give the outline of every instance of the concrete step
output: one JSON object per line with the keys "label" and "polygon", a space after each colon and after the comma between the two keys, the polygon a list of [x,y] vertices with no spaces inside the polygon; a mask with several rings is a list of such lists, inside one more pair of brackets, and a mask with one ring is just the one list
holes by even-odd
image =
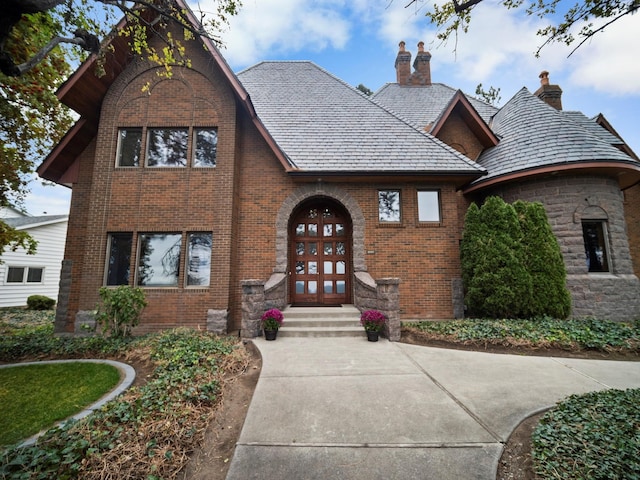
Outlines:
{"label": "concrete step", "polygon": [[360,311],[352,305],[344,305],[337,307],[289,307],[283,310],[284,322],[277,335],[285,337],[356,337],[366,335],[363,328],[359,323]]}

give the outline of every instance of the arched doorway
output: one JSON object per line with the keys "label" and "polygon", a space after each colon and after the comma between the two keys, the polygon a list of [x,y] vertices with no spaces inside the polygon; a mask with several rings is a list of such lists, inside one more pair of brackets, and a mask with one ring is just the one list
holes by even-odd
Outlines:
{"label": "arched doorway", "polygon": [[290,302],[295,305],[337,305],[351,302],[351,263],[350,259],[351,227],[350,217],[340,205],[326,198],[308,200],[293,212],[289,230],[290,255],[289,256],[291,277],[290,286]]}

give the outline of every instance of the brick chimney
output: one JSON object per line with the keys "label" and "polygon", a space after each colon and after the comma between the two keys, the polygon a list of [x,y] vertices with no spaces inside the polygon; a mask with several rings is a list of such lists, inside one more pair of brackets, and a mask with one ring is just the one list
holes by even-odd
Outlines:
{"label": "brick chimney", "polygon": [[411,84],[416,85],[431,85],[430,63],[431,55],[428,51],[424,52],[424,42],[420,41],[418,44],[418,52],[413,64],[415,71],[411,77]]}
{"label": "brick chimney", "polygon": [[561,101],[562,91],[559,85],[555,85],[549,84],[549,71],[542,71],[539,76],[541,84],[539,88],[534,94],[551,106],[558,110],[562,110],[562,105]]}
{"label": "brick chimney", "polygon": [[410,86],[431,85],[430,63],[431,55],[429,52],[424,50],[424,42],[418,42],[418,52],[413,63],[414,73],[411,72],[411,53],[405,50],[405,42],[401,41],[399,45],[399,51],[395,62],[395,66],[397,74],[397,84],[404,86]]}
{"label": "brick chimney", "polygon": [[411,53],[406,51],[405,50],[405,42],[401,41],[399,44],[399,51],[396,58],[395,65],[396,70],[397,74],[397,83],[400,85],[406,85],[411,74]]}

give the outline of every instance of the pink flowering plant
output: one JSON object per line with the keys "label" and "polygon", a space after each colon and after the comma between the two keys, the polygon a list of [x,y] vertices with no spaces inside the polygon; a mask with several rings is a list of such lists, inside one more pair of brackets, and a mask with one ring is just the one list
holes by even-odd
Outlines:
{"label": "pink flowering plant", "polygon": [[387,320],[385,315],[381,312],[377,310],[368,310],[361,313],[360,324],[365,328],[365,331],[380,332],[384,326]]}
{"label": "pink flowering plant", "polygon": [[284,317],[281,311],[275,308],[267,310],[261,317],[262,325],[263,330],[277,330],[281,327],[283,323]]}

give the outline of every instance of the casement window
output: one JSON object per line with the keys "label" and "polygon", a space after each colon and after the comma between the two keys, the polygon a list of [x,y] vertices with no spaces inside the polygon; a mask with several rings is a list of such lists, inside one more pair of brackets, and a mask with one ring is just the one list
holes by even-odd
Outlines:
{"label": "casement window", "polygon": [[188,238],[187,278],[187,286],[210,286],[211,259],[212,243],[212,233],[189,233]]}
{"label": "casement window", "polygon": [[6,283],[16,284],[33,283],[42,283],[43,281],[44,267],[28,267],[8,266],[7,272]]}
{"label": "casement window", "polygon": [[140,164],[142,137],[142,128],[123,128],[118,131],[117,164],[118,167],[138,167]]}
{"label": "casement window", "polygon": [[432,191],[424,190],[417,192],[418,214],[418,221],[422,223],[436,223],[441,221],[440,195],[439,191]]}
{"label": "casement window", "polygon": [[108,259],[106,285],[110,286],[125,285],[129,285],[131,255],[133,240],[133,233],[114,233],[109,236]]}
{"label": "casement window", "polygon": [[193,166],[196,167],[215,167],[216,163],[217,148],[218,136],[216,128],[195,128],[194,133]]}
{"label": "casement window", "polygon": [[583,220],[582,224],[586,263],[588,272],[609,272],[610,268],[607,229],[606,221],[596,220]]}
{"label": "casement window", "polygon": [[[216,127],[204,128],[192,128],[191,145],[189,144],[190,128],[152,128],[128,127],[118,129],[117,160],[116,167],[138,167],[142,165],[153,168],[172,167],[188,167],[188,154],[191,152],[191,167],[216,167],[218,135]],[[144,162],[142,158],[142,140],[146,135]]]}
{"label": "casement window", "polygon": [[400,190],[378,190],[378,205],[379,223],[400,223],[401,219],[400,200]]}

